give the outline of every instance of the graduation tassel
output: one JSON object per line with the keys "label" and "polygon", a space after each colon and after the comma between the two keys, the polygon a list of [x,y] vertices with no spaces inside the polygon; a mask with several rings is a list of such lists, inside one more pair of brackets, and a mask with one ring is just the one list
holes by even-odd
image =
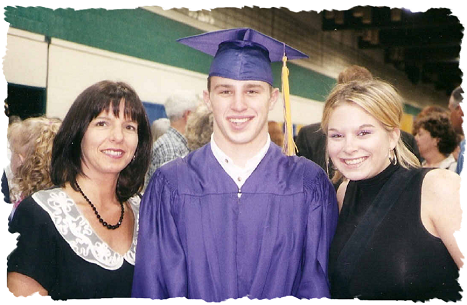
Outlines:
{"label": "graduation tassel", "polygon": [[286,65],[287,59],[284,52],[284,56],[282,58],[283,65],[282,68],[282,93],[284,101],[284,141],[282,150],[285,155],[289,156],[296,155],[297,148],[294,142],[293,137],[293,131],[291,117],[291,112],[289,92],[289,83],[288,79],[289,71]]}

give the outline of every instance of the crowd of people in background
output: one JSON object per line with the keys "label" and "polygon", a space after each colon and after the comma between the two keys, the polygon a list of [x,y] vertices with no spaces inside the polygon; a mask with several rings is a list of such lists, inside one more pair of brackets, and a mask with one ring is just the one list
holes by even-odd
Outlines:
{"label": "crowd of people in background", "polygon": [[[285,50],[290,59],[302,58],[306,55],[252,29],[233,29],[184,38],[179,42],[214,56],[205,92],[176,91],[164,103],[167,116],[150,122],[136,91],[125,82],[101,81],[85,89],[75,100],[63,120],[44,116],[22,119],[11,116],[8,131],[9,166],[3,171],[2,188],[5,202],[12,204],[12,212],[8,217],[10,233],[19,233],[17,246],[8,257],[7,286],[15,296],[26,296],[38,292],[58,300],[123,297],[162,299],[180,297],[219,302],[231,298],[273,299],[277,297],[398,300],[460,300],[459,269],[463,266],[462,255],[454,235],[460,228],[462,214],[459,190],[465,150],[461,86],[457,87],[446,102],[446,108],[435,105],[426,107],[414,118],[412,132],[402,131],[403,100],[394,86],[373,76],[369,69],[354,65],[342,70],[325,102],[321,121],[302,126],[296,138],[297,156],[289,156],[280,148],[289,144],[284,136],[287,124],[268,120],[268,113],[279,99],[279,90],[272,86],[271,61],[282,61],[272,56]],[[212,41],[214,53],[196,45]]]}

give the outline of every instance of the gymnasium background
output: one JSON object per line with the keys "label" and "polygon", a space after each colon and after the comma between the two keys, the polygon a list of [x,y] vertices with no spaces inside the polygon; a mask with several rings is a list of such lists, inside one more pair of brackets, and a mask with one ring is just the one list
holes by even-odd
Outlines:
{"label": "gymnasium background", "polygon": [[[292,115],[295,135],[303,125],[319,121],[326,96],[335,83],[338,73],[347,66],[354,64],[365,66],[376,76],[389,81],[397,87],[405,99],[403,130],[411,131],[413,118],[425,104],[447,104],[448,97],[429,88],[413,88],[403,73],[379,63],[375,58],[378,54],[355,52],[349,37],[344,34],[323,33],[317,29],[305,31],[293,25],[290,10],[251,8],[191,12],[183,9],[173,10],[164,10],[156,6],[117,10],[95,9],[52,9],[40,7],[20,7],[6,6],[5,19],[10,25],[7,36],[7,48],[3,69],[8,85],[8,101],[12,112],[24,117],[43,114],[53,117],[63,118],[71,104],[79,93],[91,84],[104,79],[125,81],[134,87],[144,103],[151,121],[166,115],[162,104],[166,97],[178,89],[191,90],[201,95],[205,88],[211,57],[175,42],[179,38],[228,27],[252,27],[289,44],[309,54],[311,59],[289,62]],[[270,114],[270,120],[283,122],[282,105],[278,102]],[[280,87],[280,75],[281,63],[273,63],[275,86]]]}

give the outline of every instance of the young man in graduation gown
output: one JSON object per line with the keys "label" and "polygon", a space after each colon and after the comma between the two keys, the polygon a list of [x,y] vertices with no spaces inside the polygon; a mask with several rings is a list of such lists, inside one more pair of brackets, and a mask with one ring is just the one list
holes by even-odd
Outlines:
{"label": "young man in graduation gown", "polygon": [[179,40],[179,42],[214,56],[208,79],[208,90],[204,92],[204,99],[214,116],[213,134],[210,143],[181,159],[176,160],[158,169],[149,183],[141,203],[139,229],[132,297],[159,299],[182,297],[216,302],[246,296],[250,298],[267,299],[292,295],[301,298],[313,298],[330,297],[327,277],[328,249],[335,230],[338,214],[334,189],[322,168],[307,159],[283,154],[280,147],[271,142],[268,133],[268,113],[278,98],[278,89],[272,87],[271,61],[280,61],[284,53],[290,59],[306,57],[304,54],[280,42],[251,29],[233,29],[207,33]]}

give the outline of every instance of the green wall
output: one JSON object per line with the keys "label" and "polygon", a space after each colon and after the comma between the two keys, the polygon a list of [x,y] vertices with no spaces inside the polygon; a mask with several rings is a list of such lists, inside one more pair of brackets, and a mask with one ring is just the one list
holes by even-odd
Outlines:
{"label": "green wall", "polygon": [[411,115],[415,116],[419,114],[421,110],[419,108],[412,106],[408,104],[404,104],[403,107],[404,105],[404,112]]}
{"label": "green wall", "polygon": [[[40,7],[18,7],[6,6],[5,11],[5,19],[12,27],[93,47],[198,72],[208,74],[211,56],[205,54],[178,43],[176,39],[201,33],[203,32],[187,25],[164,17],[140,8],[116,10],[94,9],[79,10],[69,9],[52,9]],[[289,61],[288,66],[289,70],[290,92],[295,95],[319,101],[324,101],[326,95],[335,83],[334,79],[296,65]],[[280,79],[281,63],[273,63],[274,86],[280,87]]]}
{"label": "green wall", "polygon": [[[6,6],[5,11],[5,19],[12,27],[93,47],[198,72],[208,74],[210,64],[212,57],[176,42],[178,38],[194,35],[202,33],[202,31],[187,25],[156,14],[140,8],[115,10],[95,9],[78,10],[70,9],[58,9],[54,10],[42,7],[34,7]],[[290,87],[291,94],[318,101],[324,101],[328,93],[335,84],[337,80],[316,72],[288,62]],[[281,62],[272,64],[275,86],[280,88]],[[408,105],[404,105],[404,112],[415,116],[421,109]]]}

